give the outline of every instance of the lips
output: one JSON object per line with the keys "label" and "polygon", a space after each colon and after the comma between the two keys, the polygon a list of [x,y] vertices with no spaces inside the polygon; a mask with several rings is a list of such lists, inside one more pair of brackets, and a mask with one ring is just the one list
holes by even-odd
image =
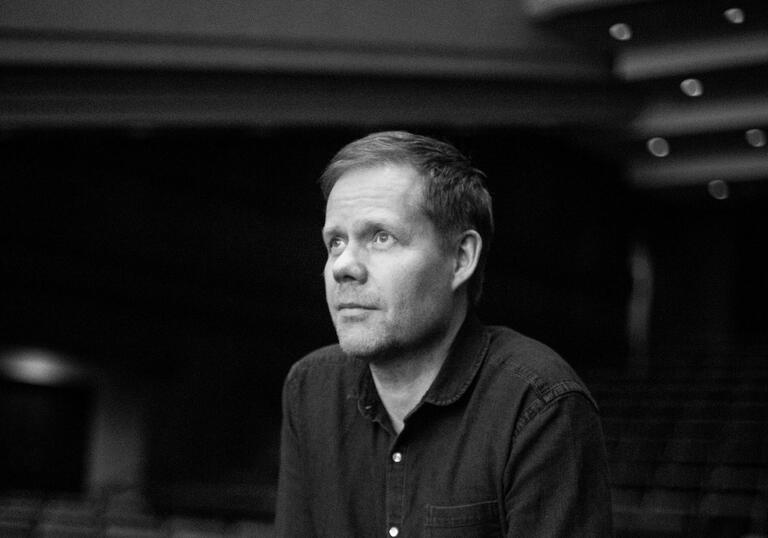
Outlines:
{"label": "lips", "polygon": [[354,309],[371,310],[375,308],[370,305],[363,304],[351,302],[343,302],[336,305],[337,310]]}

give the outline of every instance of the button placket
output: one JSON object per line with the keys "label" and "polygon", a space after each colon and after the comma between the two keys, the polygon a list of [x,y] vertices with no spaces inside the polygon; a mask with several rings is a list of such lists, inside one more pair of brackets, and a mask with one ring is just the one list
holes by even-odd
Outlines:
{"label": "button placket", "polygon": [[404,460],[405,456],[405,449],[401,447],[398,450],[393,448],[389,454],[390,460],[387,466],[387,526],[389,536],[396,537],[401,534],[401,526],[405,513],[405,481],[406,481]]}

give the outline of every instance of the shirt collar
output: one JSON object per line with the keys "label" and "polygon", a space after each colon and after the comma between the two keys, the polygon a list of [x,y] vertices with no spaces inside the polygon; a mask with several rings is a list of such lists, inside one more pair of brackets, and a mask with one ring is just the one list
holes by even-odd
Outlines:
{"label": "shirt collar", "polygon": [[[449,353],[436,378],[423,398],[423,402],[441,406],[449,405],[457,401],[466,391],[474,379],[485,357],[490,341],[490,337],[474,313],[469,312],[450,349]],[[357,391],[359,412],[372,420],[379,414],[380,410],[378,404],[380,400],[373,381],[369,368],[363,367],[361,373]]]}
{"label": "shirt collar", "polygon": [[474,313],[470,311],[465,320],[451,347],[450,351],[435,380],[423,398],[424,402],[442,406],[454,403],[464,394],[474,379],[483,361],[489,346],[490,337]]}

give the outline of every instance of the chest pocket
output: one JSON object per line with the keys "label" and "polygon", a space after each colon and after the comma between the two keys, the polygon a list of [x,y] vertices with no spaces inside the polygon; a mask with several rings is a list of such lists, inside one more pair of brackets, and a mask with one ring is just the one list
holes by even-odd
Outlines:
{"label": "chest pocket", "polygon": [[498,505],[496,501],[489,501],[477,503],[453,506],[444,506],[426,505],[425,524],[425,538],[464,538],[497,537],[501,536]]}

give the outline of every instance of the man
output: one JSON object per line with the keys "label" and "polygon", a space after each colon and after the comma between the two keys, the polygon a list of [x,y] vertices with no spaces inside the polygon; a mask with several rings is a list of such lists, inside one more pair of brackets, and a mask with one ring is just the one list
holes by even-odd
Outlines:
{"label": "man", "polygon": [[320,180],[327,205],[322,235],[328,252],[324,273],[327,302],[340,344],[315,351],[294,365],[284,384],[281,462],[276,523],[278,537],[345,537],[606,536],[611,534],[610,503],[603,437],[594,402],[577,375],[549,348],[507,328],[482,326],[473,311],[481,293],[483,268],[493,232],[491,201],[481,174],[452,145],[402,131],[373,134],[347,145],[333,159]]}

